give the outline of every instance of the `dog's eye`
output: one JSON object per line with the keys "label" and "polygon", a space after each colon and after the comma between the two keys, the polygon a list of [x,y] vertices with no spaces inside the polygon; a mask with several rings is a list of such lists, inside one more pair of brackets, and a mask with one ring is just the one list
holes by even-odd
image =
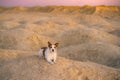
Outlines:
{"label": "dog's eye", "polygon": [[50,48],[52,48],[51,46]]}
{"label": "dog's eye", "polygon": [[55,46],[54,48],[56,48]]}

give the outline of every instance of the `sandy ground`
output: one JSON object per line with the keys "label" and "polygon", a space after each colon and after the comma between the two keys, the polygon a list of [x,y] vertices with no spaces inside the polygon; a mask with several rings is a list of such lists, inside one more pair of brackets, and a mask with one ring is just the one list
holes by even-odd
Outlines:
{"label": "sandy ground", "polygon": [[[30,8],[20,7],[5,9],[7,8],[0,8],[0,80],[120,80],[120,7],[114,7],[116,6],[110,7],[103,6],[93,7],[89,6],[79,7],[56,7],[47,7],[43,8],[39,7]],[[57,64],[51,65],[44,60],[38,57],[37,53],[41,46],[47,46],[48,41],[53,42],[51,43],[59,42],[58,55]]]}

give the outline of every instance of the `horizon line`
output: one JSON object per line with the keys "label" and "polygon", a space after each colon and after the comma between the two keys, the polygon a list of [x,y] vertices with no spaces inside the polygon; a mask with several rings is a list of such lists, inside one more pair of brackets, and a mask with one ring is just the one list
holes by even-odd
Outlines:
{"label": "horizon line", "polygon": [[80,5],[82,6],[78,5],[47,5],[43,6],[39,5],[29,6],[22,6],[24,5],[20,6],[22,5],[12,6],[6,6],[0,5],[0,7],[6,7],[4,8],[11,7],[54,7],[52,6],[57,7],[61,7],[59,6],[66,7],[80,7],[89,6],[93,7],[102,6],[116,6],[120,7],[120,5]]}

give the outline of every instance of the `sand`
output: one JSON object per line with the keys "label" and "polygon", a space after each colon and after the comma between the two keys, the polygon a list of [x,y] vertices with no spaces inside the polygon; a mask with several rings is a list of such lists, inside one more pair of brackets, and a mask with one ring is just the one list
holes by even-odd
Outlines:
{"label": "sand", "polygon": [[[71,7],[63,6],[58,7],[56,6],[41,7],[35,6],[37,7],[26,8],[28,7],[0,8],[0,80],[120,80],[120,6],[99,6],[95,7],[89,6],[78,7],[78,6],[74,7],[70,6]],[[58,56],[57,63],[53,65],[50,64],[43,59],[38,57],[38,51],[40,47],[47,46],[48,41],[53,43],[57,42],[60,44],[58,48]]]}

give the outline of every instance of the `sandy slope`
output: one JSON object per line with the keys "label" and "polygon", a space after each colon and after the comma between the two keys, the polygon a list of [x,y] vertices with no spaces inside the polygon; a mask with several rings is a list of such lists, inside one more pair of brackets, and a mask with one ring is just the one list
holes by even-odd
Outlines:
{"label": "sandy slope", "polygon": [[120,59],[120,55],[119,51],[120,53],[120,48],[113,45],[109,45],[104,43],[105,44],[101,43],[83,43],[85,44],[81,44],[67,47],[68,48],[63,48],[59,50],[62,56],[65,57],[75,60],[82,61],[90,61],[95,62],[101,64],[102,64],[113,67],[120,68],[120,64],[119,63]]}
{"label": "sandy slope", "polygon": [[[58,7],[53,6],[51,7],[37,7],[29,8],[23,7],[9,8],[0,8],[0,80],[56,80],[110,80],[120,80],[120,7],[111,6],[111,7],[102,6],[94,7],[90,6],[78,7],[64,7],[66,6]],[[42,59],[38,58],[37,53],[40,47],[47,46],[48,41],[53,42],[51,43],[58,42],[60,43],[59,50],[58,49],[59,54],[58,55],[63,57],[59,57],[57,64],[51,65]]]}
{"label": "sandy slope", "polygon": [[[119,80],[120,78],[120,70],[115,69],[104,66],[90,62],[79,62],[67,59],[60,57],[58,59],[56,64],[52,65],[48,63],[43,59],[40,59],[37,55],[33,55],[31,56],[18,58],[7,61],[2,64],[4,65],[0,67],[0,79],[3,80],[29,80],[27,79],[34,80],[69,80],[94,80],[98,79],[103,80]],[[11,58],[14,54],[11,53]],[[24,55],[24,53],[20,53]],[[26,54],[30,54],[28,53],[27,53]]]}

